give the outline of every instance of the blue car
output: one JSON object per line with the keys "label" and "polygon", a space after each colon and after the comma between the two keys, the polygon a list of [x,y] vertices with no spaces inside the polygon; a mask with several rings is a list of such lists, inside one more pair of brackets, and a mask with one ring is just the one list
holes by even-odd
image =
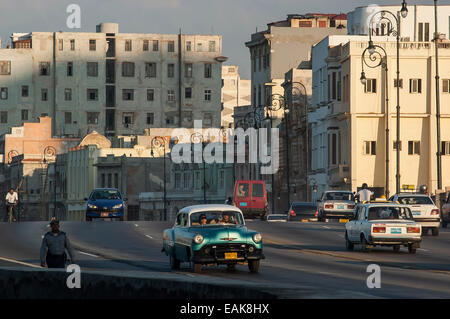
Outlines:
{"label": "blue car", "polygon": [[84,199],[87,201],[86,212],[86,221],[92,221],[93,218],[115,218],[124,221],[124,215],[125,203],[126,199],[123,199],[118,189],[112,188],[97,188],[92,191],[89,197]]}

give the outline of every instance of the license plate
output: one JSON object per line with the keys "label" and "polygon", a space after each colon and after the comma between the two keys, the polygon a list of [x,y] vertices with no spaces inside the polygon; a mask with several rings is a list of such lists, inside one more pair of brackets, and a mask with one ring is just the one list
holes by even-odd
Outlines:
{"label": "license plate", "polygon": [[421,212],[417,211],[413,211],[412,214],[415,216],[421,215]]}
{"label": "license plate", "polygon": [[225,259],[237,259],[237,253],[235,252],[231,253],[225,253]]}
{"label": "license plate", "polygon": [[391,233],[394,234],[400,234],[402,233],[402,229],[400,228],[391,228]]}
{"label": "license plate", "polygon": [[341,223],[345,223],[349,222],[349,219],[339,219],[340,224]]}
{"label": "license plate", "polygon": [[343,205],[337,205],[337,209],[345,209],[345,206]]}
{"label": "license plate", "polygon": [[310,220],[306,219],[302,219],[302,222],[308,222]]}
{"label": "license plate", "polygon": [[109,213],[105,212],[107,213],[101,213],[101,217],[108,217],[109,215]]}
{"label": "license plate", "polygon": [[242,202],[241,201],[240,206],[247,206],[247,203],[246,202]]}

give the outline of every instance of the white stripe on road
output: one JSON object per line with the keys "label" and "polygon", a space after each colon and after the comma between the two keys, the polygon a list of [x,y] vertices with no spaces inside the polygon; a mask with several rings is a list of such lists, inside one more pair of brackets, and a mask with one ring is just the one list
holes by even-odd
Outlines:
{"label": "white stripe on road", "polygon": [[77,251],[81,254],[82,254],[97,258],[99,258],[99,256],[95,255],[80,251]]}
{"label": "white stripe on road", "polygon": [[422,251],[429,251],[429,250],[421,248],[416,249]]}
{"label": "white stripe on road", "polygon": [[149,235],[144,235],[147,237],[151,239],[152,239],[154,238]]}
{"label": "white stripe on road", "polygon": [[326,226],[322,226],[323,228],[330,229],[330,227]]}
{"label": "white stripe on road", "polygon": [[138,224],[134,224],[136,228],[137,227],[140,226]]}
{"label": "white stripe on road", "polygon": [[0,256],[0,260],[6,261],[8,262],[15,263],[31,267],[36,268],[43,268],[37,265],[34,265],[29,263],[23,262],[17,260],[1,257]]}

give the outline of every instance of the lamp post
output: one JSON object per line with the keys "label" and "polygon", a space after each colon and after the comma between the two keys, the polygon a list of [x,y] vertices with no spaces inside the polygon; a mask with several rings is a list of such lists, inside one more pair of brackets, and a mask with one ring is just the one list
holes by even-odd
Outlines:
{"label": "lamp post", "polygon": [[[19,160],[17,160],[17,184],[16,191],[19,197],[19,190],[21,186],[20,181],[20,169],[19,164],[20,166]],[[18,151],[14,150],[12,150],[8,152],[8,165],[9,169],[13,158],[14,157],[19,155]],[[20,222],[20,200],[18,200],[17,211],[17,221]],[[11,178],[11,173],[10,176]]]}
{"label": "lamp post", "polygon": [[[43,164],[46,165],[47,161],[46,157],[55,157],[56,155],[56,148],[52,146],[48,146],[44,148],[43,155]],[[43,190],[43,196],[44,200],[42,204],[43,204],[43,209],[45,209],[46,201],[46,189],[48,177],[48,164],[46,167],[46,172]],[[55,205],[53,212],[53,216],[51,217],[55,217],[56,213],[56,206]],[[56,167],[55,170],[54,175],[56,175]],[[54,178],[54,183],[56,182],[56,178]],[[53,190],[56,191],[56,189]]]}
{"label": "lamp post", "polygon": [[[375,18],[379,18],[377,24],[387,27],[387,35],[396,35],[396,44],[397,66],[396,76],[397,82],[397,113],[396,124],[397,130],[396,135],[396,164],[397,168],[396,177],[396,193],[400,192],[400,118],[400,62],[399,58],[400,44],[400,21],[401,17],[406,18],[408,12],[406,0],[403,0],[401,10],[395,15],[391,12],[386,10],[382,10],[375,13],[372,16],[369,23],[369,42],[368,51],[371,56],[375,51],[375,47],[372,40],[372,27]],[[362,72],[361,81],[365,81],[365,76]],[[395,29],[391,26],[393,25],[392,21],[395,21]]]}
{"label": "lamp post", "polygon": [[167,210],[166,201],[167,203],[166,196],[166,142],[164,137],[160,136],[156,136],[152,138],[151,143],[152,148],[151,149],[151,153],[152,157],[154,157],[154,153],[153,148],[163,148],[163,177],[164,181],[163,190],[163,203],[164,219],[166,222],[167,218]]}
{"label": "lamp post", "polygon": [[439,81],[440,77],[439,76],[438,51],[438,42],[439,38],[438,29],[437,1],[438,0],[434,0],[435,29],[434,43],[435,47],[435,70],[436,74],[435,76],[436,98],[435,96],[436,102],[436,118],[437,140],[437,189],[441,190],[442,186],[442,172],[441,149],[441,141],[440,118],[440,100]]}
{"label": "lamp post", "polygon": [[[384,48],[380,46],[370,43],[368,47],[363,51],[361,58],[362,70],[360,79],[362,84],[366,85],[367,81],[364,70],[364,65],[370,68],[376,68],[381,66],[384,70],[385,78],[385,194],[386,198],[389,198],[389,165],[390,161],[389,150],[389,112],[388,73],[387,58],[387,54]],[[397,87],[399,87],[398,83],[397,81]]]}
{"label": "lamp post", "polygon": [[204,145],[204,137],[201,133],[197,132],[196,132],[192,134],[191,135],[191,143],[195,144],[196,143],[202,143],[202,152],[203,172],[203,203],[206,204],[206,168],[205,161],[203,157]]}

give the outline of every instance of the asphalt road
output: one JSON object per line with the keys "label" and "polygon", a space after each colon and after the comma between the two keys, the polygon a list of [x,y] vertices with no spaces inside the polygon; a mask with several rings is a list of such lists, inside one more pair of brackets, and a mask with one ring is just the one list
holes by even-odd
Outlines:
{"label": "asphalt road", "polygon": [[[228,272],[224,266],[214,267],[204,267],[202,274],[195,274],[190,271],[190,265],[185,262],[177,273],[184,276],[217,279],[231,279],[294,288],[320,288],[333,291],[334,295],[327,297],[345,298],[349,296],[393,298],[450,298],[450,230],[442,229],[438,237],[424,236],[421,247],[416,254],[409,254],[404,246],[398,254],[388,247],[378,247],[367,253],[359,251],[359,247],[355,245],[355,251],[345,251],[344,225],[336,223],[317,223],[247,221],[248,228],[262,232],[266,259],[262,261],[259,274],[250,274],[246,265],[239,265],[234,273]],[[171,272],[167,256],[161,252],[162,242],[161,233],[166,228],[171,227],[171,223],[159,222],[123,222],[95,221],[90,223],[82,222],[61,222],[61,229],[67,232],[76,252],[76,261],[82,269],[103,270]],[[0,245],[0,267],[13,265],[15,260],[21,262],[20,266],[39,266],[39,250],[43,234],[50,229],[45,222],[28,222],[11,224],[0,223],[1,240]],[[381,288],[369,289],[366,284],[366,280],[369,275],[366,271],[369,264],[378,264],[381,268]]]}

